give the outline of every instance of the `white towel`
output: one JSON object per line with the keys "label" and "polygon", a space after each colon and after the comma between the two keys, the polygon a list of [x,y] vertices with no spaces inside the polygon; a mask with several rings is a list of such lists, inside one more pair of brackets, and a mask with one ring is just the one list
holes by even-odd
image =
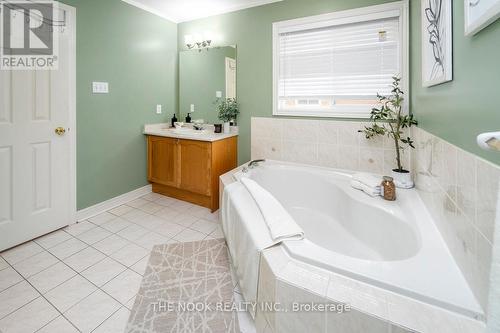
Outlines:
{"label": "white towel", "polygon": [[351,181],[351,186],[356,189],[360,190],[373,197],[382,195],[380,186],[373,188],[366,185],[358,181],[354,180]]}
{"label": "white towel", "polygon": [[[272,239],[270,231],[256,202],[250,193],[241,182],[234,182],[224,188],[221,212],[222,228],[225,235],[236,276],[238,280],[242,294],[247,302],[257,302],[257,295],[259,276],[259,272],[261,253],[267,249],[272,247],[281,242]],[[255,318],[255,308],[251,307],[250,312],[253,318]]]}
{"label": "white towel", "polygon": [[281,241],[287,239],[301,239],[304,237],[304,233],[287,211],[274,196],[254,181],[252,179],[243,177],[240,181],[252,196],[260,210],[263,217],[269,229],[271,236],[274,241]]}
{"label": "white towel", "polygon": [[357,173],[352,176],[353,180],[363,184],[368,187],[375,189],[376,188],[380,189],[382,181],[382,178],[373,175],[368,173]]}

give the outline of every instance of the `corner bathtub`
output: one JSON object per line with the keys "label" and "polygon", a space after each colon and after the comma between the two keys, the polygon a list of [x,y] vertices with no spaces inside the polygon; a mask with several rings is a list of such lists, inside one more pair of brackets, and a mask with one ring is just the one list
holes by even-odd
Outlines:
{"label": "corner bathtub", "polygon": [[266,162],[245,174],[271,193],[288,211],[305,232],[305,239],[298,241],[286,241],[281,244],[292,258],[428,303],[474,318],[483,317],[482,311],[421,200],[415,190],[398,190],[396,202],[385,201],[380,197],[373,198],[350,186],[351,174],[324,168]]}

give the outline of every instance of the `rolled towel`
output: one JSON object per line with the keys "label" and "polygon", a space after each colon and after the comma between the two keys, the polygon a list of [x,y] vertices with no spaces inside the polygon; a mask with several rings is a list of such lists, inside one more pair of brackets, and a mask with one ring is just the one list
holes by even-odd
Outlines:
{"label": "rolled towel", "polygon": [[380,189],[382,181],[382,178],[373,175],[368,173],[357,173],[352,176],[353,180],[363,184],[367,186],[367,187],[374,188],[378,187]]}
{"label": "rolled towel", "polygon": [[373,197],[382,195],[381,192],[381,188],[380,186],[376,187],[370,187],[356,180],[352,180],[351,182],[351,186],[356,189],[360,190]]}

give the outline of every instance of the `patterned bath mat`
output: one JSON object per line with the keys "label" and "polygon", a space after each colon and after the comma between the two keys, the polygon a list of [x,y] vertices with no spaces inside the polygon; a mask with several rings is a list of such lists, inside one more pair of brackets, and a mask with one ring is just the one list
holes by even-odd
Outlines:
{"label": "patterned bath mat", "polygon": [[233,290],[228,253],[224,238],[201,241],[160,245],[154,247],[128,322],[126,333],[133,333],[157,332],[166,333],[188,333],[192,332],[223,333],[239,333],[237,315],[235,311],[221,311],[222,307],[227,310],[226,306],[234,301]]}

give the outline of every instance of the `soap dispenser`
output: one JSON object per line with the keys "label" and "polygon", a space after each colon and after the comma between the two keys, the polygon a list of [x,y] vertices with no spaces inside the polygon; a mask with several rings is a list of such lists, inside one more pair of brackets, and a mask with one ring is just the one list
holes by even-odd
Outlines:
{"label": "soap dispenser", "polygon": [[187,115],[185,119],[186,124],[187,123],[191,123],[191,120],[190,113],[187,113]]}
{"label": "soap dispenser", "polygon": [[179,121],[178,120],[176,117],[176,115],[174,112],[173,118],[171,120],[171,127],[175,127],[175,122]]}

